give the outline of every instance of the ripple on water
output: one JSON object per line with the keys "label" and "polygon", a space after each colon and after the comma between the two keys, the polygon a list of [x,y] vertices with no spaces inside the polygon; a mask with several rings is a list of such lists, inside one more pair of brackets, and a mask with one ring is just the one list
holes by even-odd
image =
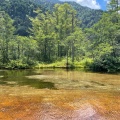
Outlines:
{"label": "ripple on water", "polygon": [[99,115],[92,105],[88,104],[83,105],[81,108],[76,110],[64,109],[59,108],[52,104],[48,103],[49,104],[43,104],[43,109],[42,111],[38,111],[35,115],[34,113],[34,119],[37,120],[105,120],[104,118]]}

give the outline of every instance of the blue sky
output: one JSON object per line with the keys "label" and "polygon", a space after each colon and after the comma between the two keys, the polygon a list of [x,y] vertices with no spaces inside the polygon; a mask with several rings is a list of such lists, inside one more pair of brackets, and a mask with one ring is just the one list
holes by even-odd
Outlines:
{"label": "blue sky", "polygon": [[99,3],[101,9],[106,10],[106,8],[107,0],[97,0],[97,3]]}
{"label": "blue sky", "polygon": [[106,10],[106,5],[108,0],[60,0],[63,1],[74,1],[78,3],[83,6],[86,6],[93,9],[99,9]]}

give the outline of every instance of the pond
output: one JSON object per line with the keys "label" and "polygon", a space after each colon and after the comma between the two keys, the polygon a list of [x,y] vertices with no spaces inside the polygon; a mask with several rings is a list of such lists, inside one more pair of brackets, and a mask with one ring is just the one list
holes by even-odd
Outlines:
{"label": "pond", "polygon": [[120,116],[120,74],[108,74],[98,73],[86,72],[78,70],[51,69],[40,69],[38,70],[0,70],[0,120],[119,120]]}

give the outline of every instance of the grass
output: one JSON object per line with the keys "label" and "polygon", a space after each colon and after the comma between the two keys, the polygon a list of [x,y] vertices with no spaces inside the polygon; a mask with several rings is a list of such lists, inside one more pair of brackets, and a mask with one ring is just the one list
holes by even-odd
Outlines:
{"label": "grass", "polygon": [[66,62],[67,64],[66,59],[60,60],[62,61],[57,61],[53,63],[40,63],[36,66],[34,67],[37,68],[68,68],[66,67],[71,68],[88,68],[91,63],[93,62],[92,59],[87,59],[89,58],[85,59],[84,59],[80,61],[75,61],[73,64],[69,58],[68,66],[67,67]]}

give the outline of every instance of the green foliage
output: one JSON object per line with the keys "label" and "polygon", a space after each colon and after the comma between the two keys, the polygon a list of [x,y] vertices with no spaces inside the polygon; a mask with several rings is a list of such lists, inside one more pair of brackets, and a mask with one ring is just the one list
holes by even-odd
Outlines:
{"label": "green foliage", "polygon": [[[22,36],[29,36],[31,34],[29,30],[32,26],[30,21],[29,18],[29,17],[33,17],[33,18],[37,15],[34,11],[39,8],[40,9],[41,9],[43,13],[47,12],[48,10],[51,14],[54,10],[54,5],[58,3],[62,4],[65,2],[61,2],[57,0],[1,0],[0,3],[0,10],[5,11],[14,21],[14,27],[16,28],[15,33],[16,34]],[[76,3],[72,2],[67,2],[77,11],[77,15],[78,19],[82,21],[81,26],[82,28],[89,27],[90,27],[100,19],[103,12],[99,10],[94,10],[84,7],[83,7]]]}
{"label": "green foliage", "polygon": [[74,2],[68,2],[77,12],[77,17],[81,22],[80,27],[85,28],[89,28],[99,21],[101,19],[103,12],[102,10],[96,10],[81,6],[81,5]]}
{"label": "green foliage", "polygon": [[99,21],[103,13],[103,11],[101,10],[94,10],[86,7],[80,6],[82,5],[75,3],[77,2],[63,2],[56,0],[34,0],[34,3],[36,3],[43,6],[42,9],[44,11],[53,11],[53,6],[56,4],[62,4],[67,3],[71,5],[77,12],[77,17],[80,22],[81,20],[81,24],[80,27],[85,28],[91,27],[92,26]]}
{"label": "green foliage", "polygon": [[72,58],[68,58],[68,63],[67,65],[67,61],[64,57],[62,60],[56,61],[52,63],[41,63],[36,65],[35,68],[68,68],[66,67],[73,69],[74,68],[78,68],[89,69],[89,67],[93,64],[93,60],[90,58],[86,58],[80,61],[74,61],[74,64],[71,59]]}
{"label": "green foliage", "polygon": [[13,22],[11,18],[10,19],[9,15],[2,11],[0,13],[0,27],[1,25],[0,30],[0,49],[1,47],[0,52],[0,60],[4,65],[4,63],[8,63],[9,59],[9,48],[10,42],[11,42],[13,38],[14,30],[15,30],[13,26]]}
{"label": "green foliage", "polygon": [[[120,23],[119,5],[113,0],[111,0],[110,4],[111,8],[115,5],[114,9],[111,9],[107,12],[103,14],[101,20],[100,18],[103,11],[97,11],[86,8],[80,6],[73,2],[66,3],[62,4],[54,4],[56,3],[54,0],[49,2],[48,8],[43,6],[40,10],[39,6],[36,6],[35,3],[39,4],[40,3],[46,6],[48,3],[42,0],[39,1],[35,0],[34,2],[27,0],[26,1],[22,0],[11,0],[7,1],[1,1],[0,5],[2,5],[1,10],[5,10],[0,12],[0,64],[1,68],[18,69],[28,68],[36,66],[39,68],[42,67],[55,67],[74,68],[78,67],[83,68],[90,68],[96,71],[116,72],[120,70],[120,27]],[[82,28],[92,26],[91,28],[83,29],[80,28],[81,24],[80,18],[82,18],[82,23]],[[85,14],[91,15],[91,18],[85,18]],[[90,14],[99,15],[98,19]],[[83,16],[76,12],[80,10]],[[85,25],[83,25],[83,22],[85,22]],[[54,8],[49,8],[51,6]],[[94,24],[97,20],[98,22]],[[84,10],[80,9],[84,8]],[[90,20],[93,19],[93,21]]]}
{"label": "green foliage", "polygon": [[53,63],[48,63],[50,64],[45,63],[41,63],[36,66],[36,68],[66,68],[66,59],[62,59],[61,61],[56,61]]}
{"label": "green foliage", "polygon": [[86,58],[82,60],[78,62],[79,61],[75,61],[74,65],[76,66],[74,67],[82,68],[89,69],[89,68],[93,62],[94,61],[90,58]]}
{"label": "green foliage", "polygon": [[[31,30],[33,33],[33,39],[35,39],[37,41],[38,47],[39,52],[38,53],[39,57],[38,58],[39,61],[50,62],[55,60],[55,58],[59,59],[67,55],[72,57],[74,60],[74,49],[76,45],[76,48],[79,41],[80,41],[79,38],[83,38],[82,36],[83,34],[81,29],[77,28],[76,20],[77,22],[76,15],[76,11],[68,4],[67,3],[60,5],[61,4],[56,4],[55,7],[55,11],[51,14],[48,12],[47,11],[44,15],[41,11],[42,10],[38,10],[35,12],[39,14],[37,16],[35,19],[31,18],[33,29]],[[72,52],[70,54],[70,50],[69,46],[70,47]],[[78,30],[78,34],[77,32]]]}
{"label": "green foliage", "polygon": [[0,2],[0,6],[1,10],[6,12],[14,21],[14,26],[16,29],[15,34],[21,35],[24,36],[28,36],[29,34],[28,28],[32,25],[31,24],[29,18],[26,16],[30,16],[34,17],[36,15],[33,11],[39,6],[35,5],[32,1],[31,3],[30,0],[3,0],[1,1]]}
{"label": "green foliage", "polygon": [[3,68],[10,69],[26,69],[31,68],[37,65],[35,64],[39,64],[36,62],[38,61],[30,60],[29,61],[25,58],[21,59],[15,60],[10,60],[7,64],[6,63],[4,67],[3,65]]}
{"label": "green foliage", "polygon": [[120,60],[119,62],[120,54],[119,48],[120,44],[120,36],[119,32],[120,28],[120,20],[119,22],[120,17],[119,13],[113,10],[111,13],[111,11],[107,13],[103,14],[102,19],[97,23],[89,30],[87,32],[88,39],[90,40],[90,45],[89,50],[91,51],[91,55],[93,59],[93,63],[91,67],[93,70],[111,72],[115,72],[120,71]]}
{"label": "green foliage", "polygon": [[102,58],[97,59],[93,62],[94,63],[90,65],[90,68],[94,70],[95,71],[102,71],[111,73],[118,72],[120,71],[120,59],[119,58],[115,58],[111,56],[105,55],[101,57]]}
{"label": "green foliage", "polygon": [[117,13],[120,9],[120,1],[118,0],[110,0],[108,4],[108,8],[109,12],[116,12],[117,10]]}
{"label": "green foliage", "polygon": [[5,68],[10,69],[24,69],[29,68],[28,64],[25,63],[21,60],[11,60],[6,66]]}

